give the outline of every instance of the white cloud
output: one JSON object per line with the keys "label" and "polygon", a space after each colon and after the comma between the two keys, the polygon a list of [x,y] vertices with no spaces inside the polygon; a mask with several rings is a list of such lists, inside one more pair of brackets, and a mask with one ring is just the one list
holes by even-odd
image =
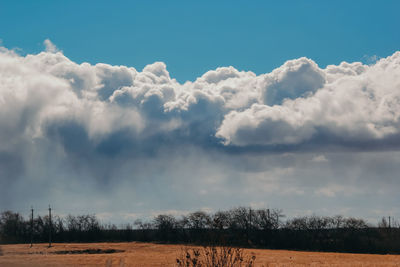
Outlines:
{"label": "white cloud", "polygon": [[[318,142],[338,144],[345,142],[354,144],[371,141],[384,142],[386,138],[392,138],[399,134],[400,101],[400,51],[393,55],[378,62],[374,65],[369,67],[358,64],[351,64],[343,63],[337,67],[331,66],[321,71],[326,73],[326,81],[321,88],[315,91],[316,86],[313,94],[300,96],[296,98],[284,100],[282,104],[271,106],[256,104],[243,111],[232,111],[226,115],[216,135],[224,139],[226,144],[244,146],[248,145],[297,144],[308,142],[318,139]],[[297,84],[293,82],[292,89],[296,89]],[[301,78],[299,88],[302,88]],[[314,88],[309,85],[310,91]]]}
{"label": "white cloud", "polygon": [[266,105],[254,104],[250,108],[243,111],[232,111],[226,115],[216,135],[216,136],[224,139],[226,145],[236,145],[240,146],[253,145],[295,144],[302,142],[311,138],[315,131],[313,126],[302,113],[295,113],[291,109],[284,106],[277,106],[271,107]]}
{"label": "white cloud", "polygon": [[[182,84],[171,78],[164,63],[158,62],[148,65],[141,72],[131,67],[102,64],[93,65],[86,63],[76,64],[58,51],[48,38],[45,42],[47,52],[22,57],[3,47],[0,62],[2,88],[0,94],[3,112],[2,126],[11,133],[13,126],[23,127],[16,132],[30,133],[36,136],[53,122],[72,121],[82,126],[90,138],[112,134],[123,129],[130,129],[134,140],[160,135],[176,135],[201,142],[214,138],[215,144],[222,140],[226,146],[250,146],[257,145],[268,146],[279,145],[320,144],[338,145],[347,144],[362,145],[366,142],[389,142],[400,133],[399,119],[400,115],[400,52],[379,61],[375,65],[367,66],[360,63],[342,63],[338,66],[331,65],[321,70],[314,61],[304,58],[291,60],[270,73],[257,76],[251,72],[242,72],[230,67],[219,68],[206,73],[195,81]],[[21,119],[23,114],[30,114],[23,124],[9,125],[7,118]]]}
{"label": "white cloud", "polygon": [[319,69],[316,63],[309,59],[303,57],[303,58],[288,61],[278,68],[268,74],[264,75],[264,81],[265,85],[262,91],[262,97],[263,103],[270,106],[277,105],[281,105],[285,99],[295,99],[301,97],[309,96],[324,86],[326,78],[323,70]]}
{"label": "white cloud", "polygon": [[54,53],[59,52],[58,48],[48,39],[46,39],[43,43],[45,46],[45,51],[50,53]]}
{"label": "white cloud", "polygon": [[[158,62],[147,66],[140,72],[131,67],[102,64],[93,65],[86,63],[76,64],[58,51],[48,38],[45,42],[47,52],[23,57],[3,48],[0,63],[2,88],[0,94],[3,112],[2,127],[10,132],[18,125],[18,133],[30,133],[36,136],[53,122],[72,121],[83,127],[90,138],[97,138],[129,128],[135,140],[161,135],[176,135],[171,139],[184,137],[196,143],[214,137],[215,144],[222,140],[226,146],[281,145],[316,144],[363,144],[367,142],[389,142],[400,133],[399,119],[400,115],[400,52],[379,61],[374,65],[367,66],[360,63],[346,63],[321,69],[311,59],[303,58],[289,61],[270,73],[257,76],[251,72],[242,72],[230,67],[219,68],[205,73],[195,81],[182,84],[171,78],[164,63]],[[11,125],[7,118],[14,118],[13,122],[22,119],[23,114],[30,114],[23,123]]]}

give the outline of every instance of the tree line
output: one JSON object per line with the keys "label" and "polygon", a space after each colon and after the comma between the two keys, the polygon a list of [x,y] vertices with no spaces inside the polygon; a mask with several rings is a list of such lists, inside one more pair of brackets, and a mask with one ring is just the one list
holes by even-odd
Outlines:
{"label": "tree line", "polygon": [[161,214],[148,221],[138,220],[123,227],[107,224],[101,224],[97,217],[91,214],[61,217],[38,216],[25,219],[19,212],[5,211],[0,214],[0,243],[15,243],[48,242],[50,237],[52,242],[143,241],[150,242],[187,243],[209,245],[223,245],[280,249],[291,249],[321,251],[356,252],[361,253],[400,253],[400,228],[398,223],[382,218],[378,225],[372,225],[359,218],[338,216],[304,216],[287,219],[280,209],[254,209],[246,207],[239,207],[233,209],[211,213],[197,211],[178,217],[167,214]]}

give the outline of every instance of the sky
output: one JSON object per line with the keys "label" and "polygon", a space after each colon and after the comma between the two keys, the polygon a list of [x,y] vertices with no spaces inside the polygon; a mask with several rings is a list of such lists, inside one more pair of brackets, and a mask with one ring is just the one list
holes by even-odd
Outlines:
{"label": "sky", "polygon": [[194,80],[207,71],[222,66],[233,66],[240,70],[252,71],[258,74],[269,72],[283,64],[287,60],[302,57],[311,58],[322,67],[331,64],[339,64],[343,61],[352,62],[365,60],[372,56],[386,57],[397,51],[400,38],[398,31],[400,2],[386,0],[378,4],[374,1],[256,1],[169,1],[81,1],[77,0],[65,1],[5,1],[0,2],[0,35],[4,46],[10,48],[19,47],[22,53],[38,53],[43,49],[42,43],[46,39],[50,39],[73,61],[79,63],[85,62],[132,66],[140,70],[145,66],[156,61],[165,62],[171,75],[179,81]]}
{"label": "sky", "polygon": [[0,1],[0,168],[0,210],[13,210],[28,214],[31,206],[44,214],[49,203],[59,215],[95,213],[105,222],[125,223],[163,213],[178,215],[197,210],[214,211],[240,206],[259,208],[279,208],[290,217],[308,214],[358,216],[373,222],[384,216],[399,218],[400,124],[400,35],[398,31],[400,2],[394,1],[241,1]]}

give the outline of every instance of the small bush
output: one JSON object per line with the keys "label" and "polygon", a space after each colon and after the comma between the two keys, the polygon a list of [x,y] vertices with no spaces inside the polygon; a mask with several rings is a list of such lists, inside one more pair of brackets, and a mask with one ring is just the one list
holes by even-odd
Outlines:
{"label": "small bush", "polygon": [[253,253],[251,256],[245,254],[243,249],[239,248],[225,247],[216,247],[212,246],[210,247],[205,247],[201,249],[195,249],[197,248],[183,250],[181,256],[176,259],[177,265],[179,267],[253,267],[256,257]]}

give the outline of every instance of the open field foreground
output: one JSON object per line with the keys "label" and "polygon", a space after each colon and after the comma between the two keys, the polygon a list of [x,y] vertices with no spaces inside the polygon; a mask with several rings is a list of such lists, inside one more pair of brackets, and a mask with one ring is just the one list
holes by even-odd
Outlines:
{"label": "open field foreground", "polygon": [[[182,252],[184,247],[181,245],[170,245],[133,242],[129,243],[70,243],[66,244],[62,243],[54,244],[52,248],[47,248],[47,244],[35,244],[33,248],[29,248],[28,244],[8,245],[1,245],[2,255],[0,258],[0,266],[109,266],[175,266],[175,260]],[[253,252],[256,257],[256,266],[282,267],[285,266],[295,267],[299,266],[358,266],[362,267],[383,266],[400,266],[400,255],[381,255],[359,254],[331,253],[305,252],[278,250],[246,249],[246,254],[251,255]],[[86,252],[82,254],[55,254],[58,253],[67,253],[65,251]],[[115,252],[113,253],[89,254],[88,252],[99,252],[99,250],[106,252]]]}

